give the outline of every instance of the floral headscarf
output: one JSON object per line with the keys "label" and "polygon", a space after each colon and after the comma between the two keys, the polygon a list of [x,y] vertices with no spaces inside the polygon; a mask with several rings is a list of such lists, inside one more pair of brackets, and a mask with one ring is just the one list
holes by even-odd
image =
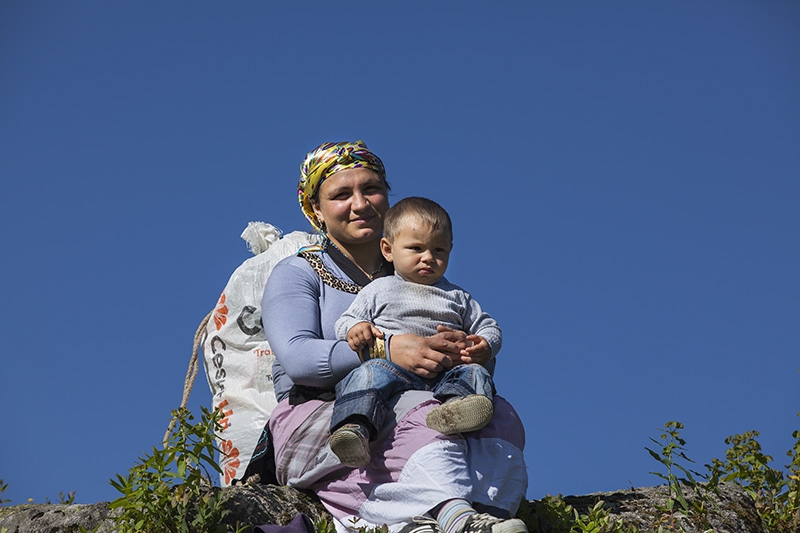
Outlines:
{"label": "floral headscarf", "polygon": [[367,168],[376,172],[386,184],[386,175],[384,166],[380,158],[369,150],[363,141],[358,140],[353,142],[325,143],[308,153],[300,168],[301,172],[298,187],[298,199],[303,213],[316,230],[323,234],[321,225],[314,212],[311,201],[324,180],[331,175],[342,170],[357,168]]}

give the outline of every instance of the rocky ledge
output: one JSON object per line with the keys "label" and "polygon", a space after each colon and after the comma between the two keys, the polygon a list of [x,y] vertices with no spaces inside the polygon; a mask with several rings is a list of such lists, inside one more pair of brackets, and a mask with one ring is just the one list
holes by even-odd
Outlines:
{"label": "rocky ledge", "polygon": [[[666,486],[632,489],[579,496],[563,497],[564,502],[584,514],[602,500],[614,519],[636,527],[643,532],[656,531],[661,523],[665,530],[684,531],[688,533],[701,533],[709,529],[709,524],[715,533],[763,533],[753,500],[737,485],[729,484],[722,487],[719,496],[709,508],[707,523],[677,515],[673,524],[658,508],[664,508],[668,495]],[[299,513],[305,513],[314,521],[327,516],[326,511],[313,494],[288,488],[269,485],[239,486],[224,489],[227,509],[231,511],[225,521],[229,524],[287,524]],[[24,504],[0,508],[0,533],[43,533],[93,531],[102,533],[114,531],[114,511],[109,509],[107,502],[92,504]],[[528,525],[532,533],[561,533],[564,526],[542,512],[541,501],[524,501],[518,514]]]}

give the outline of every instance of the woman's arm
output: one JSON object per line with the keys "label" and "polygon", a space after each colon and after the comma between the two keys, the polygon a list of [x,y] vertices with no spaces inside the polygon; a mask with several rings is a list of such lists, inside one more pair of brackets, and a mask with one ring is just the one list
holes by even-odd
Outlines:
{"label": "woman's arm", "polygon": [[[314,387],[331,388],[351,370],[359,365],[360,360],[344,341],[334,340],[332,333],[332,323],[330,338],[325,338],[320,298],[321,283],[318,276],[302,258],[293,257],[279,263],[272,271],[266,285],[262,302],[262,320],[267,338],[274,353],[284,372],[295,384]],[[346,309],[353,296],[335,291],[334,295],[326,294],[325,305],[331,306],[327,314],[333,313],[337,316]]]}
{"label": "woman's arm", "polygon": [[[346,341],[338,341],[334,339],[332,322],[329,338],[325,338],[322,311],[320,307],[320,281],[318,276],[302,258],[292,257],[276,265],[269,277],[262,302],[262,320],[267,338],[283,371],[295,384],[330,389],[351,370],[361,364],[358,355],[349,348]],[[422,337],[412,334],[392,335],[389,340],[389,350],[391,361],[422,377],[434,377],[460,359],[460,352],[467,346],[465,333],[440,327],[440,332],[430,337]],[[335,321],[347,308],[355,296],[332,290],[325,295],[326,314]]]}

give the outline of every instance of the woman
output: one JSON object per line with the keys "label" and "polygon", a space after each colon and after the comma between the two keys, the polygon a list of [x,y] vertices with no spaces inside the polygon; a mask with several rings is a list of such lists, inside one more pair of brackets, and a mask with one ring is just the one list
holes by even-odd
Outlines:
{"label": "woman", "polygon": [[[277,480],[284,485],[313,490],[341,525],[352,529],[387,524],[391,531],[430,533],[526,533],[522,520],[508,518],[515,513],[528,485],[523,457],[524,429],[512,406],[497,396],[494,421],[481,431],[448,437],[425,426],[426,413],[438,403],[428,392],[410,391],[395,399],[394,420],[373,445],[370,464],[360,469],[343,467],[327,445],[334,385],[361,362],[358,355],[335,337],[334,324],[361,288],[374,278],[392,274],[392,266],[384,261],[379,248],[389,189],[382,161],[361,142],[326,143],[309,153],[301,166],[298,196],[304,214],[323,237],[323,244],[280,262],[270,274],[261,306],[264,328],[276,357],[273,376],[278,403],[269,423],[274,446]],[[432,377],[457,362],[467,334],[442,328],[438,334],[428,338],[398,334],[374,345],[372,357],[384,357],[421,377]]]}

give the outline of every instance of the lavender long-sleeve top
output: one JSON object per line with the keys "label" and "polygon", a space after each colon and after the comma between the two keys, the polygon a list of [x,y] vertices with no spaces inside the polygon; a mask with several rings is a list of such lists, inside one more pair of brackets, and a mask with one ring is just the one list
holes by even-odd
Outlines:
{"label": "lavender long-sleeve top", "polygon": [[[286,397],[293,384],[322,388],[331,388],[361,363],[357,354],[350,349],[346,341],[336,340],[334,325],[336,321],[354,300],[355,295],[343,292],[324,284],[318,275],[303,257],[291,256],[278,263],[269,276],[262,300],[262,321],[266,335],[276,358],[273,367],[273,379],[278,402]],[[326,253],[319,252],[324,265],[333,275],[344,281],[351,282],[350,278],[336,265]]]}

